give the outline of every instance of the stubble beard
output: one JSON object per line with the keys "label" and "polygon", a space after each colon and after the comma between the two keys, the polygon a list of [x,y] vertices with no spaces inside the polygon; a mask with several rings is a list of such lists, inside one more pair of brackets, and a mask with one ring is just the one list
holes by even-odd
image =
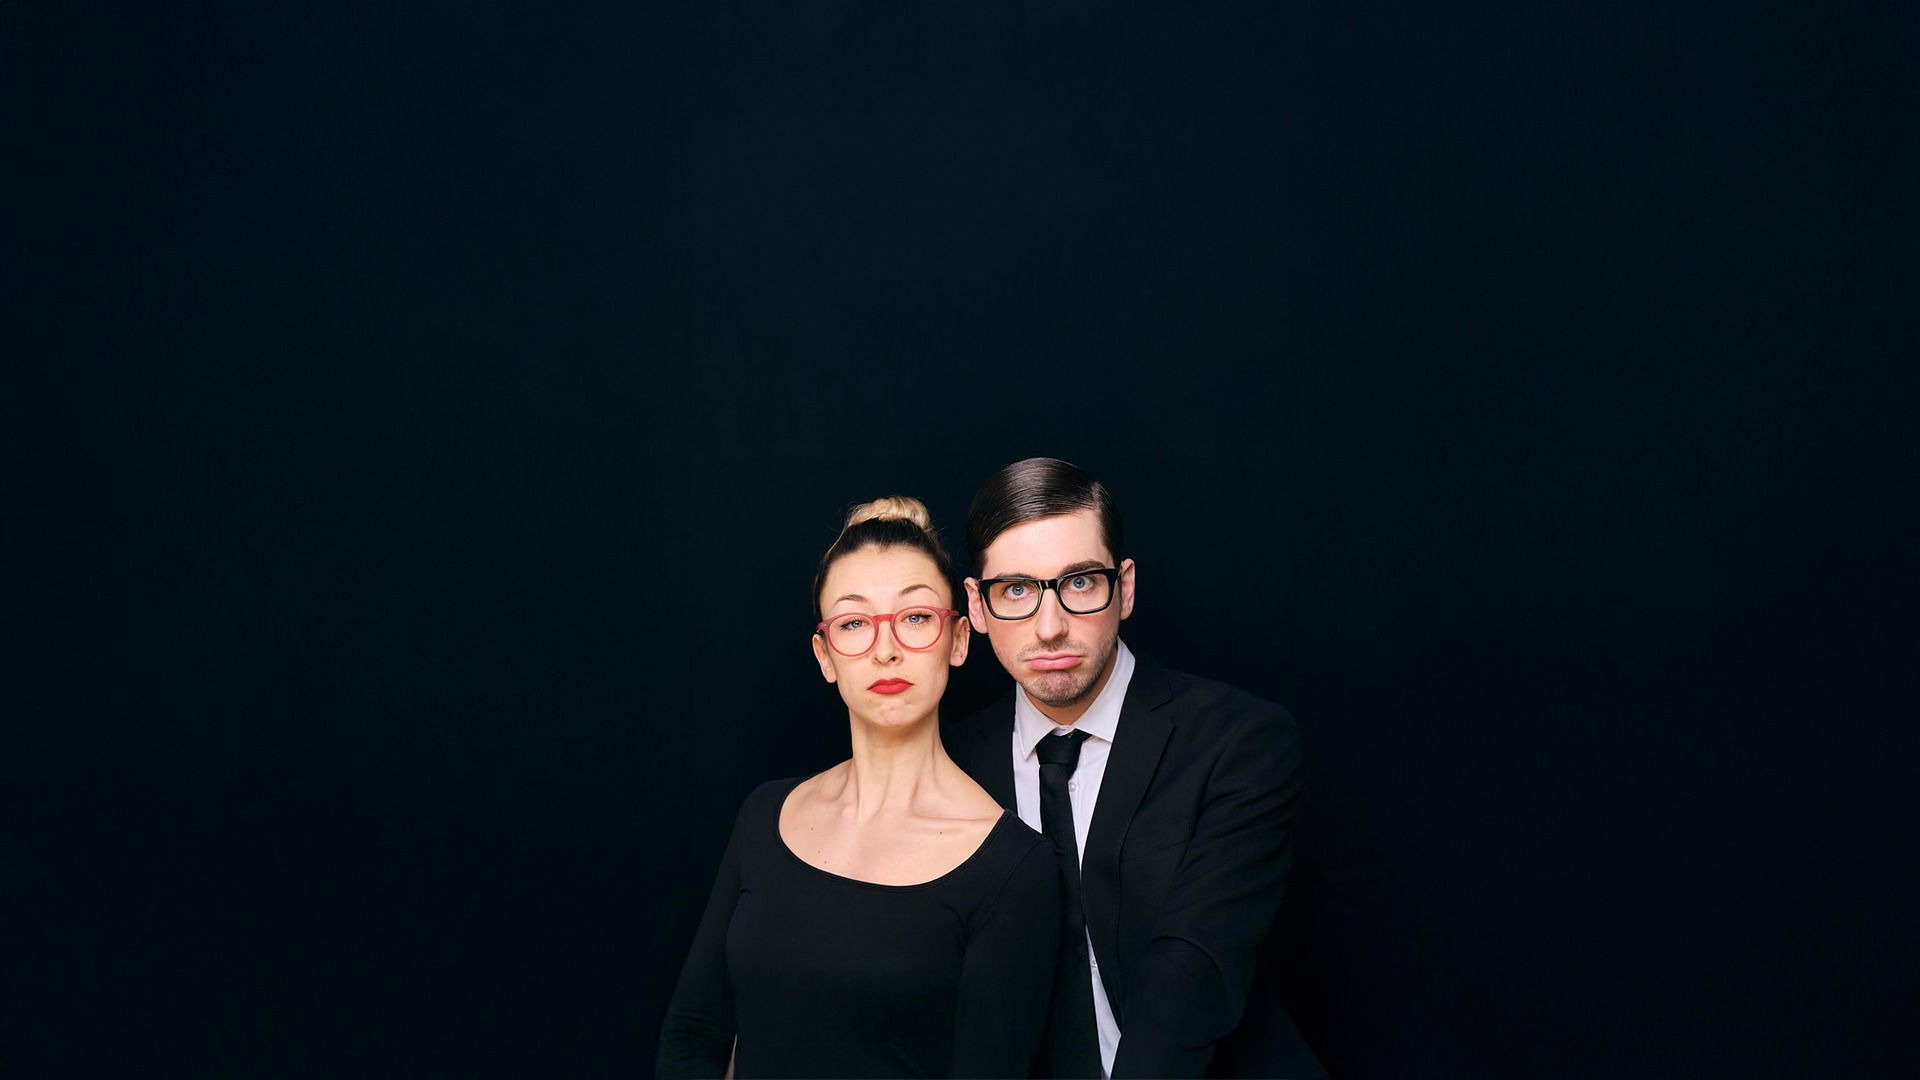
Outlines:
{"label": "stubble beard", "polygon": [[[1116,652],[1117,636],[1108,639],[1098,652],[1090,652],[1088,659],[1093,662],[1081,666],[1078,670],[1044,672],[1022,686],[1027,694],[1036,701],[1053,708],[1070,708],[1087,703],[1093,695],[1103,676],[1111,666]],[[1059,647],[1057,643],[1034,648],[1035,653],[1050,651]]]}

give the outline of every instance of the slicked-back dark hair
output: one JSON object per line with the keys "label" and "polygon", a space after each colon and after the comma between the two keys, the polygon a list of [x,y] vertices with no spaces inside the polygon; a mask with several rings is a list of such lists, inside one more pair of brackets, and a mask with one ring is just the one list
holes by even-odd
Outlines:
{"label": "slicked-back dark hair", "polygon": [[1041,518],[1072,514],[1085,509],[1095,510],[1104,541],[1116,563],[1124,557],[1122,514],[1108,490],[1082,468],[1056,458],[1036,457],[1009,464],[989,478],[974,497],[965,523],[968,549],[974,572],[983,572],[984,552],[999,535],[1018,525]]}

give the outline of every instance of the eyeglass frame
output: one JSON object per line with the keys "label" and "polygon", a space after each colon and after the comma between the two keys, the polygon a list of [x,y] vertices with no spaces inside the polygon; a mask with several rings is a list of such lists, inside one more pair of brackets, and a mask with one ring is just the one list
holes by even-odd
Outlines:
{"label": "eyeglass frame", "polygon": [[[1053,579],[1041,579],[1024,576],[1011,576],[980,579],[975,584],[987,614],[1001,621],[1021,621],[1037,616],[1044,601],[1046,590],[1052,590],[1064,613],[1076,615],[1097,614],[1111,606],[1120,589],[1119,580],[1122,570],[1118,567],[1084,568],[1068,572]],[[1109,592],[1106,602],[1096,608],[1084,611],[1075,611],[1066,605],[1059,587],[1061,582],[1076,577],[1089,575],[1106,577],[1109,582]],[[1031,611],[1024,615],[1004,616],[994,610],[991,600],[991,586],[1010,582],[1022,582],[1039,586],[1040,594]]]}
{"label": "eyeglass frame", "polygon": [[[911,646],[901,639],[895,626],[889,624],[888,629],[899,647],[908,651],[925,652],[938,646],[940,637],[945,631],[951,618],[964,616],[964,612],[953,609],[941,609],[931,606],[915,605],[887,613],[843,612],[818,623],[815,630],[835,654],[852,659],[864,658],[878,646],[880,623],[892,624],[897,615],[907,612],[931,612],[939,616],[941,624],[933,640],[924,646]],[[837,647],[827,629],[831,623],[851,616],[859,616],[874,621],[873,640],[867,648],[857,653],[847,653]]]}

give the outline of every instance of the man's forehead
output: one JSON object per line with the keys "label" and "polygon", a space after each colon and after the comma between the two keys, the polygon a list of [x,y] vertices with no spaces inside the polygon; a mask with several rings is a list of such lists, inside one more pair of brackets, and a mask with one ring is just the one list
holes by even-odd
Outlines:
{"label": "man's forehead", "polygon": [[1015,575],[1052,576],[1073,567],[1088,565],[1112,565],[1113,554],[1107,549],[1097,515],[1092,509],[1084,509],[1071,514],[1037,518],[1006,529],[990,543],[982,554],[982,577]]}

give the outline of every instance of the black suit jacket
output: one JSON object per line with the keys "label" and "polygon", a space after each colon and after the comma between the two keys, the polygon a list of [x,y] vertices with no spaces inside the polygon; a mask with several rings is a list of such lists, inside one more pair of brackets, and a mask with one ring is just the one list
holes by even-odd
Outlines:
{"label": "black suit jacket", "polygon": [[[1111,1005],[1122,1033],[1113,1076],[1203,1076],[1213,1064],[1247,1076],[1323,1076],[1272,988],[1254,985],[1279,975],[1258,962],[1279,905],[1291,859],[1291,827],[1302,784],[1300,742],[1293,718],[1282,708],[1227,685],[1173,672],[1138,652],[1082,856],[1086,920]],[[994,705],[950,727],[945,740],[950,755],[1006,808],[1015,808],[1011,746],[1014,691]],[[1263,1014],[1241,1018],[1251,995]]]}

